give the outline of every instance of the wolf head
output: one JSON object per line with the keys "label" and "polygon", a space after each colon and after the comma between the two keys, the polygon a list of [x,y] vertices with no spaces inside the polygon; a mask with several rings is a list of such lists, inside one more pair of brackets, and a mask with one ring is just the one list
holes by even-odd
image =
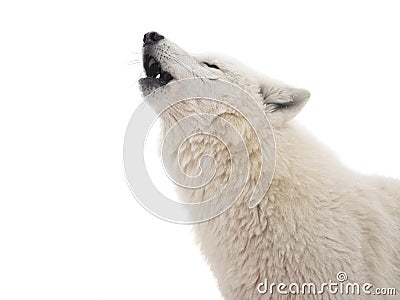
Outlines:
{"label": "wolf head", "polygon": [[[292,87],[270,79],[256,72],[250,70],[241,64],[232,60],[215,56],[197,55],[191,55],[175,44],[156,32],[150,32],[145,34],[143,41],[143,65],[147,76],[139,80],[141,90],[145,96],[160,88],[163,92],[168,93],[168,85],[172,82],[184,79],[195,78],[220,79],[234,84],[250,94],[267,114],[272,126],[276,128],[282,126],[302,109],[311,95],[307,90]],[[204,107],[204,101],[197,101],[195,104],[191,103],[189,108],[182,103],[165,115],[175,119],[184,117],[190,111],[197,110],[204,113],[211,110],[215,113],[215,107]],[[223,114],[227,112],[221,105],[216,113]],[[247,103],[239,103],[239,108]]]}

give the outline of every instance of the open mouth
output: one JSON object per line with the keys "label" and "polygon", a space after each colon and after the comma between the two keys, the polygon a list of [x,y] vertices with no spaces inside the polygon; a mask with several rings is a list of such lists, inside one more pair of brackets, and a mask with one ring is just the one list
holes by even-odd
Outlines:
{"label": "open mouth", "polygon": [[159,86],[163,86],[169,83],[173,78],[171,74],[167,72],[162,69],[160,63],[153,57],[147,54],[143,54],[143,64],[147,78],[152,78],[152,81],[157,83]]}

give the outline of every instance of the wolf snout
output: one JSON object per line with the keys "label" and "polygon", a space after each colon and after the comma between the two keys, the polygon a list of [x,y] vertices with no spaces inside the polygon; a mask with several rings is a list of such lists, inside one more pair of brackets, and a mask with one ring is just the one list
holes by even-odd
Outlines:
{"label": "wolf snout", "polygon": [[144,45],[149,45],[153,44],[158,41],[164,39],[164,36],[154,31],[153,31],[145,34],[143,40]]}

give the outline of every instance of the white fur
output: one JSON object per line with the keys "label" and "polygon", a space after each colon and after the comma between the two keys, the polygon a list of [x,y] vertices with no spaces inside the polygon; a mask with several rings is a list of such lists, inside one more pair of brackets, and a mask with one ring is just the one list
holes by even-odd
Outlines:
{"label": "white fur", "polygon": [[[274,177],[266,199],[253,209],[249,209],[248,202],[256,180],[260,157],[254,134],[241,116],[224,106],[220,106],[201,100],[191,103],[181,103],[163,115],[165,130],[190,112],[207,112],[216,113],[230,122],[245,139],[246,146],[250,152],[250,176],[242,196],[227,212],[209,221],[193,226],[201,249],[218,281],[219,287],[225,299],[268,299],[267,295],[257,293],[257,284],[267,279],[274,283],[311,282],[318,284],[336,279],[336,274],[340,271],[346,272],[350,282],[364,283],[368,282],[377,287],[392,287],[400,289],[400,182],[392,179],[356,174],[340,164],[334,156],[301,128],[288,120],[298,113],[309,98],[309,94],[306,90],[295,89],[262,77],[238,64],[211,57],[202,57],[189,55],[173,43],[165,39],[154,46],[153,54],[164,69],[171,73],[175,79],[200,76],[221,78],[239,86],[252,95],[266,109],[274,131],[276,142],[276,168]],[[201,202],[216,194],[229,178],[230,159],[226,148],[218,140],[205,136],[195,136],[184,144],[180,152],[183,171],[196,174],[199,157],[211,152],[218,166],[213,182],[201,189],[192,191],[180,190],[182,200],[189,202]],[[367,299],[365,295],[357,297],[326,294],[320,295],[301,295],[283,296],[276,293],[269,299]],[[201,63],[217,64],[220,70],[209,68]],[[286,102],[290,104],[287,108],[278,105]],[[168,85],[161,88],[168,94]],[[400,296],[387,296],[389,300]],[[243,170],[243,176],[247,176],[247,170]],[[387,299],[381,295],[378,299]]]}

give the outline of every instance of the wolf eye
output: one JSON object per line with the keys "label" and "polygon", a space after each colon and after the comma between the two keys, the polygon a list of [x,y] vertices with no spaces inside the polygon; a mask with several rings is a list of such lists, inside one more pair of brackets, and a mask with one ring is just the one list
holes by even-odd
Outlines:
{"label": "wolf eye", "polygon": [[214,64],[210,64],[206,62],[202,62],[210,68],[219,69],[219,67]]}

